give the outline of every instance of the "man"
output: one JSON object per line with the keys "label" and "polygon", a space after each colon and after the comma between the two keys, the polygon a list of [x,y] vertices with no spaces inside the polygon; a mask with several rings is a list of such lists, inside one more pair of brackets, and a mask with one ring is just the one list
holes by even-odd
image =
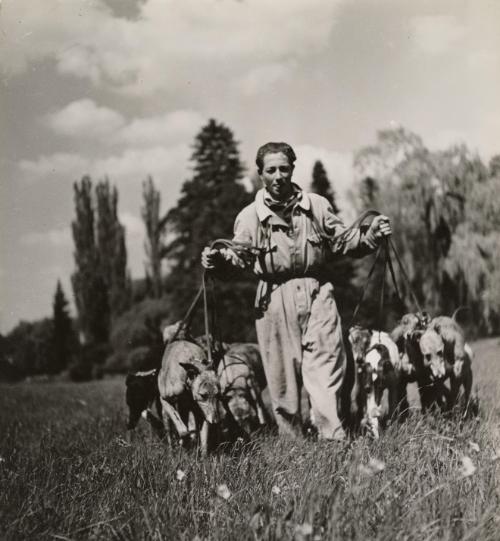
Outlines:
{"label": "man", "polygon": [[391,234],[390,220],[384,216],[375,217],[369,228],[348,230],[334,214],[328,201],[319,195],[305,192],[292,182],[292,178],[296,156],[291,146],[285,143],[268,143],[257,150],[256,164],[265,188],[257,192],[255,201],[241,211],[235,221],[233,242],[243,246],[252,247],[257,254],[249,265],[246,257],[244,262],[235,252],[205,249],[202,255],[202,265],[209,270],[221,270],[227,264],[247,266],[260,278],[256,300],[258,311],[256,329],[274,412],[280,433],[296,437],[301,431],[300,401],[302,381],[309,395],[315,424],[321,439],[343,440],[345,436],[337,411],[337,394],[342,385],[346,358],[342,337],[341,324],[333,294],[333,286],[322,274],[328,252],[361,256],[375,250],[383,238]]}

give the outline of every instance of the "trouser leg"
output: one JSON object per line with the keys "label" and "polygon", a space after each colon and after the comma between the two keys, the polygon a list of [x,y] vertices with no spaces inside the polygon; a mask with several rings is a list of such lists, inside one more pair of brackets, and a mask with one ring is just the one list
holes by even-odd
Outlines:
{"label": "trouser leg", "polygon": [[268,307],[262,316],[256,322],[257,335],[274,414],[276,419],[280,434],[295,437],[301,433],[300,401],[300,363],[302,354],[301,345],[301,330],[295,304],[292,299],[286,293],[286,283],[272,292]]}
{"label": "trouser leg", "polygon": [[337,400],[343,381],[346,359],[342,336],[341,322],[333,295],[333,286],[327,282],[321,286],[311,305],[311,311],[303,341],[302,374],[305,388],[309,393],[319,437],[323,439],[330,439],[341,440],[346,437],[337,412]]}

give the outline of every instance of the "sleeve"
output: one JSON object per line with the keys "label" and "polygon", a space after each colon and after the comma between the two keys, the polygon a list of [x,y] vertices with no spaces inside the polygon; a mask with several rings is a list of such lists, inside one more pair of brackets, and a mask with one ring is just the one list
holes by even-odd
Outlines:
{"label": "sleeve", "polygon": [[368,233],[369,226],[363,225],[352,230],[348,230],[340,218],[335,215],[330,204],[325,199],[326,204],[324,208],[323,221],[323,227],[326,234],[331,240],[329,244],[332,253],[337,254],[349,255],[352,257],[362,257],[377,250],[377,245],[370,237]]}
{"label": "sleeve", "polygon": [[223,247],[218,249],[221,255],[221,260],[214,272],[215,276],[221,279],[235,279],[241,276],[243,271],[252,270],[255,258],[251,250],[253,243],[250,224],[246,218],[244,209],[236,217],[233,229],[233,236],[232,243],[236,246],[232,247]]}

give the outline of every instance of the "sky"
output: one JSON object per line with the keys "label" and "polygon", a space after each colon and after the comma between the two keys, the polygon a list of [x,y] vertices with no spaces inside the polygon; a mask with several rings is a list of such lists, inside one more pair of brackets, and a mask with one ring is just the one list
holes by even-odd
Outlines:
{"label": "sky", "polygon": [[0,332],[7,333],[20,319],[31,320],[50,315],[56,283],[59,278],[68,298],[72,297],[70,278],[74,265],[70,225],[74,216],[73,183],[89,173],[95,182],[107,176],[118,187],[120,218],[126,229],[129,266],[133,277],[144,276],[144,232],[140,216],[142,183],[151,174],[161,192],[163,212],[175,204],[183,182],[191,177],[190,158],[194,136],[211,117],[233,129],[249,176],[253,173],[255,151],[263,142],[281,140],[292,143],[298,156],[294,180],[307,189],[314,160],[321,159],[343,206],[353,185],[352,156],[356,150],[375,141],[377,130],[400,125],[420,135],[428,147],[437,150],[462,141],[485,160],[500,152],[500,2],[496,0],[66,0],[2,0],[0,14]]}

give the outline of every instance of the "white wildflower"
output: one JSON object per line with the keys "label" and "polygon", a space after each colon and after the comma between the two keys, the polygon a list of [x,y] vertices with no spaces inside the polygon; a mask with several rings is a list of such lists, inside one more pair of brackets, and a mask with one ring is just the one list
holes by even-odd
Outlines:
{"label": "white wildflower", "polygon": [[275,485],[274,485],[271,490],[272,494],[276,495],[280,495],[281,494],[281,490],[279,486]]}
{"label": "white wildflower", "polygon": [[476,471],[476,467],[469,456],[462,456],[461,461],[461,466],[459,470],[461,476],[465,478],[465,477],[469,477],[473,475]]}
{"label": "white wildflower", "polygon": [[468,442],[471,450],[478,453],[480,451],[480,447],[479,446],[476,442],[470,441]]}
{"label": "white wildflower", "polygon": [[176,474],[176,478],[178,481],[182,481],[185,477],[186,475],[184,471],[180,469],[177,469]]}
{"label": "white wildflower", "polygon": [[225,500],[227,500],[231,497],[231,493],[227,485],[225,484],[221,484],[217,486],[216,492],[219,497]]}
{"label": "white wildflower", "polygon": [[359,474],[366,476],[370,476],[375,475],[385,470],[386,464],[382,461],[378,459],[374,458],[370,458],[368,464],[361,464],[358,468]]}
{"label": "white wildflower", "polygon": [[309,523],[306,522],[300,525],[296,525],[294,533],[294,539],[297,541],[302,541],[308,539],[309,539],[313,532],[313,526]]}

